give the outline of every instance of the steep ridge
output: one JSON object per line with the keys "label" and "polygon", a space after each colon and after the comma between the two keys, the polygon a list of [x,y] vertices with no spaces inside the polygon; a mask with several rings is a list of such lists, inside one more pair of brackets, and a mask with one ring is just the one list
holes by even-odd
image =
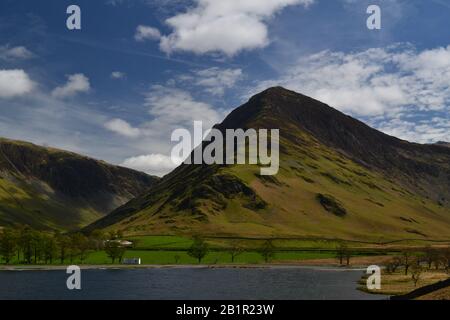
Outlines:
{"label": "steep ridge", "polygon": [[[407,142],[385,134],[374,129],[361,122],[309,97],[278,87],[269,89],[250,99],[249,103],[235,110],[222,124],[222,128],[259,127],[276,128],[277,123],[292,125],[309,134],[325,145],[336,150],[356,162],[371,169],[380,170],[388,176],[394,176],[414,191],[432,199],[450,204],[450,150],[443,148],[444,144],[426,145]],[[297,137],[290,135],[287,130],[281,130],[281,135],[295,142]]]}
{"label": "steep ridge", "polygon": [[30,143],[5,139],[0,139],[0,225],[8,225],[17,223],[30,225],[37,228],[72,229],[80,227],[90,223],[133,198],[148,190],[158,179],[140,172],[112,165],[73,153],[51,148],[41,147]]}
{"label": "steep ridge", "polygon": [[194,233],[257,236],[282,236],[334,237],[358,239],[448,238],[450,227],[450,148],[438,145],[423,145],[407,142],[384,134],[316,100],[276,86],[254,96],[247,103],[233,111],[217,128],[223,131],[228,128],[280,129],[280,172],[275,176],[260,176],[258,165],[182,165],[158,182],[151,192],[134,199],[88,227],[87,231],[98,228],[119,229],[129,233]]}

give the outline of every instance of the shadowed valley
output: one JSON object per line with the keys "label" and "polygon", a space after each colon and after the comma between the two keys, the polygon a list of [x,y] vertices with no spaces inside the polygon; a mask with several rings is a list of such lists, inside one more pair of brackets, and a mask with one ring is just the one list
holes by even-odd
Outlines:
{"label": "shadowed valley", "polygon": [[51,148],[42,147],[26,142],[0,139],[0,226],[6,226],[16,224],[23,224],[39,229],[45,229],[68,230],[80,228],[102,217],[111,211],[147,190],[156,182],[157,178],[132,170],[112,165],[73,153]]}

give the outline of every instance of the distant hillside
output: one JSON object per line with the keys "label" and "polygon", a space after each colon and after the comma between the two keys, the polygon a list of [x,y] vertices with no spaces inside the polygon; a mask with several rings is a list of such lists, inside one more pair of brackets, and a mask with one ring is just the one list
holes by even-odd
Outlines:
{"label": "distant hillside", "polygon": [[157,178],[132,170],[112,165],[73,153],[51,148],[42,147],[30,143],[0,138],[0,226],[8,225],[17,223],[30,225],[37,228],[70,229],[81,227],[92,222],[147,190],[156,182]]}
{"label": "distant hillside", "polygon": [[318,101],[297,93],[278,87],[269,89],[251,98],[247,103],[233,111],[217,128],[221,130],[240,128],[280,128],[280,172],[275,176],[259,176],[259,166],[239,165],[182,165],[158,182],[151,191],[134,199],[88,227],[87,231],[98,228],[123,230],[128,233],[167,233],[220,235],[322,237],[370,240],[416,238],[427,239],[444,239],[450,236],[450,148],[438,145],[423,145],[407,142],[384,134]]}
{"label": "distant hillside", "polygon": [[450,143],[448,142],[442,141],[438,141],[440,142],[435,143],[435,145],[444,146],[446,147],[450,147]]}

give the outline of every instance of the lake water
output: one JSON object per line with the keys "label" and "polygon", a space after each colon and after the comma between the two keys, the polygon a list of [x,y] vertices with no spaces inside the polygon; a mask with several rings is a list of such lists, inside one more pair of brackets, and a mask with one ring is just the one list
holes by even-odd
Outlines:
{"label": "lake water", "polygon": [[357,270],[345,270],[290,267],[278,267],[274,268],[169,268],[97,270],[82,270],[81,279],[82,289],[71,291],[66,288],[66,281],[68,276],[64,270],[46,271],[0,271],[0,299],[126,299],[172,299],[176,300],[205,299],[231,299],[235,300],[248,299],[298,300],[319,299],[383,299],[383,296],[370,295],[356,290],[358,281],[363,271]]}

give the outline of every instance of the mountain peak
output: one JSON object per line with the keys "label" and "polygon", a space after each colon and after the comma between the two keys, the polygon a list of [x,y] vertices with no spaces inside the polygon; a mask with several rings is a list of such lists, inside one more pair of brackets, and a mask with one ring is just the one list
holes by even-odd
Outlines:
{"label": "mountain peak", "polygon": [[268,100],[291,99],[302,100],[302,99],[315,100],[303,94],[302,94],[285,88],[281,86],[276,86],[268,88],[267,89],[257,94],[250,98],[250,101],[255,100],[259,100],[263,99]]}
{"label": "mountain peak", "polygon": [[[292,91],[285,88],[281,86],[272,86],[274,87],[270,87],[260,93],[261,94],[269,95],[272,94],[279,94],[296,93]],[[296,94],[298,94],[297,92]]]}
{"label": "mountain peak", "polygon": [[[223,129],[250,128],[280,129],[280,138],[295,144],[301,143],[299,139],[302,133],[308,135],[325,146],[338,151],[359,164],[382,171],[389,175],[395,173],[414,175],[418,182],[422,176],[436,171],[435,165],[427,155],[438,153],[446,160],[450,154],[450,148],[442,148],[447,144],[431,145],[423,145],[415,143],[410,143],[388,135],[368,126],[364,123],[333,108],[326,104],[312,98],[281,87],[271,87],[252,97],[247,103],[236,109],[218,126]],[[434,198],[433,191],[426,196]],[[420,190],[419,188],[414,185],[412,189]],[[417,158],[417,154],[425,155]],[[449,164],[442,163],[445,168]],[[361,102],[362,107],[365,102]]]}
{"label": "mountain peak", "polygon": [[[301,112],[302,107],[315,106],[322,103],[308,96],[295,92],[280,86],[273,86],[252,96],[248,101],[248,102],[232,111],[219,126],[221,128],[247,128],[251,126],[255,120],[263,118],[269,118],[276,119],[278,124],[283,123],[284,120],[292,121],[292,112]],[[332,109],[331,107],[326,106],[327,108]],[[270,128],[271,124],[267,124]]]}

